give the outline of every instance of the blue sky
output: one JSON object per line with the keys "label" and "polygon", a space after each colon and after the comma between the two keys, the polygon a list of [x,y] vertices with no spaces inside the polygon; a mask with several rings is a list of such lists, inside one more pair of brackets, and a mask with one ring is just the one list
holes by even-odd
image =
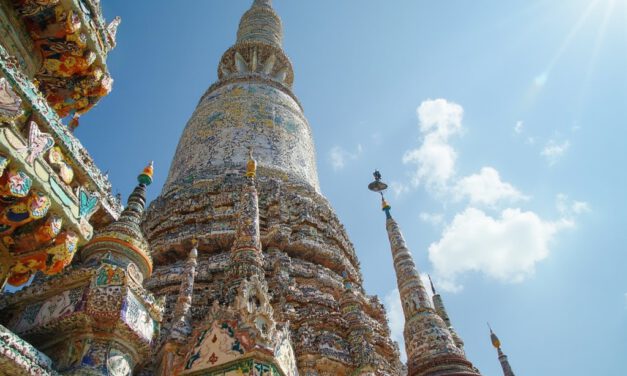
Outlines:
{"label": "blue sky", "polygon": [[[501,374],[495,351],[489,344],[486,321],[490,322],[500,337],[517,375],[604,375],[625,372],[627,343],[627,257],[624,250],[627,181],[621,161],[627,160],[625,116],[627,102],[627,0],[511,1],[414,1],[334,0],[301,1],[275,0],[275,7],[285,23],[285,49],[295,67],[295,93],[300,98],[314,133],[322,191],[336,209],[354,243],[361,262],[366,289],[388,303],[393,328],[402,328],[394,298],[395,278],[378,197],[366,189],[376,167],[391,186],[388,197],[421,272],[431,273],[443,296],[453,323],[466,343],[467,355],[486,376]],[[148,160],[155,160],[155,183],[149,190],[151,199],[157,196],[163,183],[179,137],[200,96],[216,78],[216,67],[223,52],[234,42],[238,20],[250,4],[248,0],[177,2],[159,0],[148,2],[103,1],[106,19],[122,16],[117,48],[109,54],[109,66],[115,82],[113,92],[81,120],[78,136],[124,197],[133,189],[136,175]]]}

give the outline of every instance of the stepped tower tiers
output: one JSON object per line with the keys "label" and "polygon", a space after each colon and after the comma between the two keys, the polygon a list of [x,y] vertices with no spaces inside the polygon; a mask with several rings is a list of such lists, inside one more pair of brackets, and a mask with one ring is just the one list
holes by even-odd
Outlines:
{"label": "stepped tower tiers", "polygon": [[490,327],[490,336],[492,344],[497,350],[498,354],[498,357],[502,367],[504,376],[515,376],[515,375],[509,363],[507,356],[503,352],[501,348],[501,343],[499,339],[496,335]]}
{"label": "stepped tower tiers", "polygon": [[[245,353],[279,366],[284,374],[295,374],[282,366],[293,355],[300,375],[400,375],[402,371],[397,345],[391,340],[384,307],[377,298],[365,294],[358,262],[353,246],[328,201],[320,194],[311,129],[291,88],[294,76],[291,64],[282,48],[282,25],[269,0],[256,0],[241,19],[235,45],[226,51],[218,66],[218,80],[202,97],[182,135],[161,195],[149,207],[143,226],[154,259],[154,272],[144,285],[155,295],[166,299],[163,324],[156,349],[164,349],[143,372],[147,374],[171,364],[184,375],[207,372],[207,363],[224,367],[245,362],[239,354],[206,354],[212,347],[202,334],[217,330],[213,325],[228,318],[242,323],[243,333],[234,328],[237,336],[250,333],[265,350],[242,348]],[[243,303],[247,298],[264,309],[267,328],[273,327],[274,339],[267,338],[265,329],[254,329],[251,321],[258,310],[248,311]],[[197,342],[181,343],[170,328],[182,327]],[[190,272],[189,251],[196,248],[194,273]],[[272,362],[270,348],[275,345],[282,348]],[[370,342],[365,347],[357,338],[365,332]],[[351,283],[350,293],[344,289],[345,280]],[[252,149],[256,161],[248,158]],[[190,303],[189,309],[176,308]]]}
{"label": "stepped tower tiers", "polygon": [[433,303],[428,295],[398,224],[391,215],[391,207],[383,197],[383,192],[388,186],[381,181],[381,173],[374,171],[375,181],[369,185],[369,189],[382,194],[382,208],[386,216],[386,227],[390,244],[405,321],[404,338],[406,347],[408,376],[451,376],[472,375],[476,376],[480,374],[466,358],[463,349],[450,330],[451,325],[440,296],[435,297]]}

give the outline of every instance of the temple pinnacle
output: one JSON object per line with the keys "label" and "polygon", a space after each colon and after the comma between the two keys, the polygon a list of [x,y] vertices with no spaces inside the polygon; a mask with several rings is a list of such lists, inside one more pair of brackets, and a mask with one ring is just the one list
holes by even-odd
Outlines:
{"label": "temple pinnacle", "polygon": [[252,7],[258,6],[261,6],[272,7],[272,0],[254,0]]}
{"label": "temple pinnacle", "polygon": [[281,48],[282,44],[283,35],[281,19],[273,10],[271,0],[255,0],[249,10],[245,13],[241,19],[237,35],[237,43],[248,42],[259,42],[276,47]]}
{"label": "temple pinnacle", "polygon": [[[369,184],[368,188],[374,192],[380,193],[382,197],[382,208],[386,215],[386,227],[390,244],[401,302],[405,319],[404,335],[407,357],[408,376],[457,375],[480,375],[466,358],[461,343],[451,331],[443,304],[436,294],[438,298],[435,309],[432,305],[410,251],[401,232],[399,225],[390,214],[391,207],[383,197],[383,192],[388,186],[381,181],[381,175],[379,171],[374,171],[375,181]],[[435,337],[432,333],[439,333]]]}
{"label": "temple pinnacle", "polygon": [[515,376],[507,357],[503,352],[501,348],[501,343],[499,339],[493,331],[488,322],[488,326],[490,330],[490,338],[493,346],[497,349],[499,362],[501,363],[502,368],[504,376]]}
{"label": "temple pinnacle", "polygon": [[143,170],[138,177],[138,181],[139,183],[147,186],[151,184],[153,180],[154,166],[154,161],[151,161]]}

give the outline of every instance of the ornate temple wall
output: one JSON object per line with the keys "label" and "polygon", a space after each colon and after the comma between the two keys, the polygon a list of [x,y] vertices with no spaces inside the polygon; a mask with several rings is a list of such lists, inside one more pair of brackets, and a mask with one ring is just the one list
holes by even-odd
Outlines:
{"label": "ornate temple wall", "polygon": [[[384,308],[376,298],[366,296],[361,287],[361,277],[357,258],[345,231],[326,199],[307,186],[288,184],[276,179],[259,178],[258,183],[261,238],[264,250],[264,264],[275,313],[281,320],[289,320],[297,356],[325,359],[327,368],[351,370],[355,365],[348,339],[349,326],[343,315],[339,302],[343,293],[345,280],[350,280],[359,296],[364,323],[372,329],[373,346],[379,357],[391,371],[400,366],[396,345],[391,341]],[[152,278],[146,282],[146,287],[157,296],[166,296],[162,338],[166,337],[173,312],[185,258],[192,238],[198,239],[199,258],[192,302],[192,311],[195,322],[202,321],[214,300],[223,301],[227,272],[230,265],[229,251],[234,240],[239,199],[243,179],[241,174],[224,176],[199,184],[188,184],[186,188],[154,201],[144,222],[144,230],[151,242],[155,267]]]}

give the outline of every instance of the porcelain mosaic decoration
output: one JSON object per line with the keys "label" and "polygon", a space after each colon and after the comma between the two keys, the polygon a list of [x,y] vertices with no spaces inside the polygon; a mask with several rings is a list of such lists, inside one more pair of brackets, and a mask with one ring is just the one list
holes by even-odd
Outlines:
{"label": "porcelain mosaic decoration", "polygon": [[[111,186],[72,132],[80,117],[111,90],[112,80],[106,68],[106,54],[114,47],[119,18],[106,25],[96,0],[0,0],[0,21],[8,32],[0,37],[0,269],[3,283],[24,287],[18,292],[1,294],[0,303],[0,372],[18,375],[297,376],[443,376],[480,375],[468,359],[439,294],[428,296],[388,202],[382,202],[405,320],[406,365],[401,362],[398,346],[391,338],[385,310],[378,297],[366,295],[355,249],[331,205],[320,192],[312,131],[292,87],[295,79],[292,64],[282,47],[283,27],[269,0],[256,0],[241,19],[235,44],[224,53],[217,66],[218,79],[201,98],[182,135],[161,194],[147,208],[146,191],[153,181],[154,166],[151,162],[141,172],[125,206],[111,196]],[[498,351],[506,376],[514,375],[498,343]],[[382,192],[386,187],[377,171],[371,189]],[[58,116],[72,118],[66,127]]]}

